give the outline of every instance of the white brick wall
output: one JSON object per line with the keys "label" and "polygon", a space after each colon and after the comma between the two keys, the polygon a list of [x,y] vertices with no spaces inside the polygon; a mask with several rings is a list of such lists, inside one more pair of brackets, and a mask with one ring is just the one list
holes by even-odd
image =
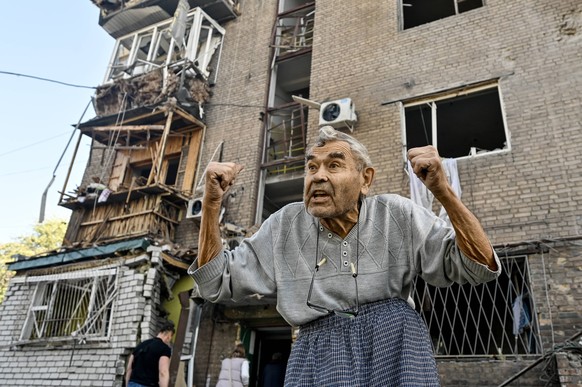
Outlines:
{"label": "white brick wall", "polygon": [[159,286],[155,286],[160,276],[155,268],[146,269],[147,277],[137,268],[120,267],[118,295],[114,307],[114,315],[111,328],[112,336],[110,341],[106,343],[93,344],[56,346],[10,345],[18,340],[35,284],[13,283],[9,289],[9,295],[0,306],[0,385],[13,386],[120,386],[125,370],[125,363],[128,355],[138,342],[151,336],[156,329],[155,322],[158,316],[149,314],[157,308],[152,308],[152,303],[159,303]]}

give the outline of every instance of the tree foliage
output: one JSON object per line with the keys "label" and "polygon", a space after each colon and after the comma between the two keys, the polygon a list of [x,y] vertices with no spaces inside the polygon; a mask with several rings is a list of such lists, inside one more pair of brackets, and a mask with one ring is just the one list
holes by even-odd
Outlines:
{"label": "tree foliage", "polygon": [[16,241],[0,244],[0,303],[4,298],[8,284],[14,273],[8,270],[7,264],[14,261],[14,257],[19,255],[29,257],[45,252],[53,250],[61,246],[66,231],[67,223],[64,219],[51,219],[41,223],[36,224],[33,228],[33,234],[18,237]]}

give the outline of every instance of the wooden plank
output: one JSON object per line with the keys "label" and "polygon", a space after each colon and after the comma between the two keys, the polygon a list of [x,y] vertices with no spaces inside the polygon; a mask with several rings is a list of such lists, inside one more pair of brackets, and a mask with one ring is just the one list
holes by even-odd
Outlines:
{"label": "wooden plank", "polygon": [[184,177],[182,185],[182,191],[192,193],[193,189],[194,182],[198,161],[203,131],[199,130],[200,131],[193,132],[190,139],[189,149],[188,152],[186,169],[184,173]]}
{"label": "wooden plank", "polygon": [[97,132],[120,131],[125,131],[129,132],[132,131],[136,132],[153,130],[152,131],[164,131],[164,125],[124,125],[122,126],[104,126],[83,128],[83,131],[90,130]]}
{"label": "wooden plank", "polygon": [[[146,210],[129,214],[112,217],[105,219],[111,222],[112,221],[131,218],[150,213],[152,213],[155,211],[152,209],[149,210]],[[82,223],[81,226],[87,226],[91,225],[100,224],[104,222],[104,220],[99,219],[101,220],[90,221]]]}
{"label": "wooden plank", "polygon": [[123,183],[129,159],[129,157],[125,153],[121,152],[117,152],[115,160],[113,164],[111,175],[109,181],[108,187],[114,192],[118,192],[119,186]]}
{"label": "wooden plank", "polygon": [[[152,167],[152,172],[155,168],[158,175],[162,169],[162,164],[164,157],[166,153],[166,145],[168,137],[173,120],[174,111],[170,110],[167,117],[165,127],[162,136],[160,146],[157,153],[157,158],[156,163]],[[159,182],[162,180],[158,179],[154,179],[155,182]],[[149,185],[149,178],[148,183]]]}

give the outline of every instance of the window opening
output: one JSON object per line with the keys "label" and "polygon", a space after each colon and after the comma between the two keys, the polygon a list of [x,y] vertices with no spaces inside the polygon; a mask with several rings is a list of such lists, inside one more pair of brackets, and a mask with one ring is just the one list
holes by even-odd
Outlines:
{"label": "window opening", "polygon": [[403,29],[407,29],[465,12],[484,6],[484,0],[402,0]]}
{"label": "window opening", "polygon": [[414,280],[412,294],[417,309],[426,323],[432,340],[434,353],[438,356],[513,355],[538,354],[542,352],[537,317],[531,284],[527,257],[512,257],[501,259],[502,273],[498,279],[475,287],[469,284],[461,285],[455,284],[446,288],[437,288],[427,284],[419,277]]}
{"label": "window opening", "polygon": [[176,184],[177,182],[178,170],[180,159],[178,158],[172,158],[174,159],[169,159],[167,163],[168,165],[166,173],[165,182],[166,185],[172,186]]}
{"label": "window opening", "polygon": [[130,55],[133,42],[133,35],[119,40],[116,45],[115,52],[113,62],[111,66],[110,73],[110,77],[113,79],[124,76],[124,71],[129,67]]}
{"label": "window opening", "polygon": [[311,51],[315,18],[315,2],[302,0],[286,0],[279,2],[279,13],[273,27],[271,46],[273,55],[269,64],[271,69],[268,96],[268,106],[262,118],[265,128],[261,169],[261,178],[257,203],[258,210],[255,216],[256,222],[260,223],[273,213],[288,203],[302,201],[303,181],[308,113],[308,109],[293,101],[293,94],[309,99],[309,90],[311,66]]}
{"label": "window opening", "polygon": [[273,45],[275,49],[275,56],[281,56],[312,47],[313,39],[314,18],[315,14],[314,6],[311,3],[310,5],[297,8],[296,10],[279,15],[275,27],[275,33]]}
{"label": "window opening", "polygon": [[105,274],[100,274],[86,278],[62,279],[37,283],[21,336],[21,340],[34,340],[50,338],[78,336],[85,338],[108,338],[112,313],[113,301],[117,293],[117,275],[109,271]]}
{"label": "window opening", "polygon": [[442,157],[455,158],[502,150],[509,149],[508,141],[500,98],[497,87],[464,92],[437,98],[424,100],[413,104],[404,104],[404,112],[406,143],[407,150],[414,147],[432,145],[436,147]]}
{"label": "window opening", "polygon": [[131,165],[131,173],[129,179],[126,183],[127,186],[131,185],[131,180],[134,179],[140,185],[145,185],[147,182],[152,170],[152,163],[144,165]]}

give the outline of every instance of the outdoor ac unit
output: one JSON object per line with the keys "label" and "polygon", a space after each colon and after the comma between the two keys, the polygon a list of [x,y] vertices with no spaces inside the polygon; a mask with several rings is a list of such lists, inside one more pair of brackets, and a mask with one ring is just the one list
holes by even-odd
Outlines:
{"label": "outdoor ac unit", "polygon": [[194,218],[194,219],[199,221],[201,219],[202,213],[202,197],[197,197],[199,198],[194,198],[190,200],[189,200],[187,209],[186,218]]}
{"label": "outdoor ac unit", "polygon": [[355,106],[350,98],[343,98],[343,99],[322,103],[320,109],[319,122],[319,126],[329,125],[335,128],[335,129],[348,128],[353,132],[353,126],[357,120],[357,116],[355,110]]}

